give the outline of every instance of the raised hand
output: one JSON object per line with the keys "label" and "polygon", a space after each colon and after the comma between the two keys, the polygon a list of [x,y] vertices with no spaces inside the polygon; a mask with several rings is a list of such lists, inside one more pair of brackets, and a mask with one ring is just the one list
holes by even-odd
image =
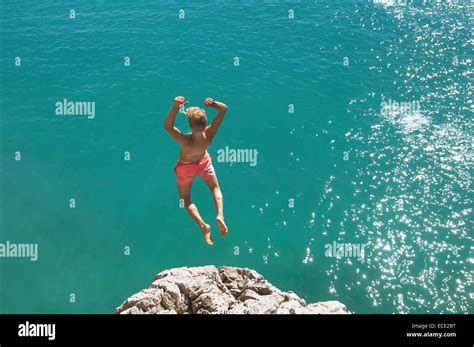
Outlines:
{"label": "raised hand", "polygon": [[188,102],[183,101],[186,99],[182,96],[178,96],[174,98],[173,105],[174,106],[179,108],[180,107],[183,105],[187,104]]}
{"label": "raised hand", "polygon": [[204,105],[205,107],[209,107],[213,106],[214,102],[215,101],[211,98],[209,97],[204,100]]}

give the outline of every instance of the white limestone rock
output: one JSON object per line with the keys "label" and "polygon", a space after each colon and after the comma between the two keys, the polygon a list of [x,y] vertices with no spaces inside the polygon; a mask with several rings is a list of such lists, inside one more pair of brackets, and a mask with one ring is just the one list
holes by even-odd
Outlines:
{"label": "white limestone rock", "polygon": [[307,305],[305,301],[292,292],[283,292],[265,280],[263,276],[252,270],[246,268],[203,266],[189,268],[185,267],[167,270],[156,275],[151,286],[133,295],[116,309],[116,313],[123,314],[345,314],[349,313],[344,304],[336,301],[319,302]]}

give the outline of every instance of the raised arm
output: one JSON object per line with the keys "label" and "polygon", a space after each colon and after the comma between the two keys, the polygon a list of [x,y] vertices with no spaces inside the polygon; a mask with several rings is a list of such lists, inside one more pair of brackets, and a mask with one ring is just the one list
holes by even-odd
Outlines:
{"label": "raised arm", "polygon": [[215,101],[211,98],[206,98],[204,101],[204,105],[207,107],[211,107],[215,108],[218,112],[218,113],[214,118],[211,123],[206,129],[206,134],[209,140],[212,141],[217,132],[218,129],[223,120],[226,113],[228,109],[227,105],[221,102],[217,101]]}
{"label": "raised arm", "polygon": [[164,128],[171,136],[175,141],[181,144],[185,141],[185,135],[177,128],[174,125],[177,114],[181,105],[185,105],[184,98],[183,96],[179,96],[174,99],[173,104],[164,122]]}

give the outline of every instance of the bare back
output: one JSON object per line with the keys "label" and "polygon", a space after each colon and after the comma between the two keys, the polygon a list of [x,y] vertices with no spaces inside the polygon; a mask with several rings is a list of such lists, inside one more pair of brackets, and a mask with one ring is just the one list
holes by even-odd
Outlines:
{"label": "bare back", "polygon": [[180,158],[179,158],[182,163],[192,163],[198,161],[204,157],[211,142],[208,138],[205,131],[199,133],[194,133],[186,134],[184,140],[181,145]]}
{"label": "bare back", "polygon": [[[164,124],[165,130],[170,134],[173,139],[181,145],[180,160],[183,163],[192,163],[201,160],[207,152],[207,149],[214,138],[220,125],[221,124],[228,109],[227,105],[221,102],[215,101],[210,98],[205,99],[204,103],[206,107],[212,107],[219,111],[212,121],[210,125],[201,130],[187,134],[183,134],[178,128],[174,126],[176,116],[180,107],[185,104],[184,97],[180,96],[175,98],[173,105],[166,118]],[[204,125],[207,120],[204,118]],[[192,131],[193,127],[190,121]]]}

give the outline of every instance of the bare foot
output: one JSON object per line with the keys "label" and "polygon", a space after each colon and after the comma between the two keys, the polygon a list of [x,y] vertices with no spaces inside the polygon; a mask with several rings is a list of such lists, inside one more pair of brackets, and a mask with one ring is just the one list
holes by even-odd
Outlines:
{"label": "bare foot", "polygon": [[219,216],[215,218],[216,219],[219,229],[221,236],[223,237],[227,235],[228,229],[224,221],[224,218]]}
{"label": "bare foot", "polygon": [[202,231],[205,239],[205,242],[210,246],[212,246],[214,244],[213,241],[211,234],[211,229],[209,225],[208,224],[204,224],[201,228]]}

